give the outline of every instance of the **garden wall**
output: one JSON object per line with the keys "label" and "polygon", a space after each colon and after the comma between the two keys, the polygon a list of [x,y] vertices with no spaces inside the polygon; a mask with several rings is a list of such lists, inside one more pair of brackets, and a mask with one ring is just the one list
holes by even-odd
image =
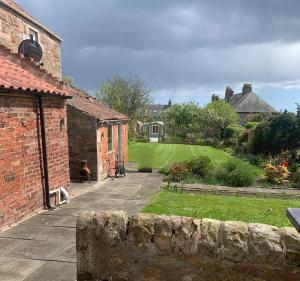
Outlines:
{"label": "garden wall", "polygon": [[300,279],[300,235],[294,228],[277,228],[272,226],[259,224],[248,224],[241,222],[225,222],[209,219],[195,219],[184,217],[173,217],[144,214],[128,217],[126,213],[105,211],[97,213],[91,212],[83,213],[77,221],[77,256],[78,280],[136,281],[140,280],[149,281],[205,281],[254,281],[281,281],[286,280],[295,281]]}

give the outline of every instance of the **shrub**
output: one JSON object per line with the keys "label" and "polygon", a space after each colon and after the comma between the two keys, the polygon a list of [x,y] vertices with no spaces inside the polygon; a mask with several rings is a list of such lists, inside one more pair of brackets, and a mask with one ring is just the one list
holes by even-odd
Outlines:
{"label": "shrub", "polygon": [[213,168],[211,160],[208,156],[202,155],[201,154],[198,158],[189,160],[185,162],[187,168],[190,173],[199,177],[203,177],[207,175],[209,171]]}
{"label": "shrub", "polygon": [[260,124],[260,122],[249,122],[246,124],[246,128],[249,129],[255,128],[256,126]]}
{"label": "shrub", "polygon": [[260,156],[252,154],[249,154],[245,156],[246,160],[251,164],[253,165],[260,166],[263,162],[264,161],[263,158],[260,157]]}
{"label": "shrub", "polygon": [[280,184],[289,183],[288,178],[290,174],[290,173],[288,170],[287,165],[281,164],[275,166],[270,163],[269,163],[265,165],[264,170],[264,176],[267,180],[267,181],[271,182],[275,184]]}
{"label": "shrub", "polygon": [[216,176],[220,181],[227,185],[236,187],[249,186],[253,185],[255,180],[256,175],[253,171],[253,170],[248,168],[250,167],[241,161],[234,159],[230,159],[225,163],[223,167],[218,170]]}
{"label": "shrub", "polygon": [[188,170],[185,163],[176,163],[172,165],[169,170],[169,179],[170,181],[179,182],[186,178],[188,174]]}
{"label": "shrub", "polygon": [[170,167],[168,166],[163,166],[165,167],[161,167],[158,172],[161,174],[168,175],[170,170]]}
{"label": "shrub", "polygon": [[224,138],[237,138],[242,134],[245,129],[244,127],[238,124],[234,124],[227,126],[225,129],[223,134]]}
{"label": "shrub", "polygon": [[296,173],[291,174],[290,179],[292,189],[293,188],[300,188],[300,172],[294,172]]}
{"label": "shrub", "polygon": [[254,135],[251,147],[252,151],[256,154],[260,153],[276,155],[277,154],[284,150],[296,149],[300,143],[300,119],[296,114],[285,112],[268,121],[260,123],[255,129],[255,135]]}

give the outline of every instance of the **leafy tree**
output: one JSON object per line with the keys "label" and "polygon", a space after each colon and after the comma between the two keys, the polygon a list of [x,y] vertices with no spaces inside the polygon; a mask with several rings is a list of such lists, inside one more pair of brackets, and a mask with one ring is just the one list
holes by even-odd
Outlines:
{"label": "leafy tree", "polygon": [[101,87],[97,94],[97,98],[110,107],[128,116],[132,120],[136,120],[140,112],[148,105],[153,101],[150,95],[150,90],[144,81],[138,78],[132,79],[126,79],[118,76],[114,76],[113,78],[104,82]]}
{"label": "leafy tree", "polygon": [[200,116],[199,123],[201,130],[206,137],[213,138],[220,138],[224,129],[229,125],[237,122],[238,118],[237,114],[233,108],[224,100],[219,100],[208,104],[201,112]]}
{"label": "leafy tree", "polygon": [[262,123],[257,126],[255,130],[255,134],[251,146],[251,148],[254,153],[272,154],[274,155],[279,153],[283,150],[287,150],[294,149],[298,148],[300,144],[300,118],[296,114],[285,111],[285,112],[270,120]]}
{"label": "leafy tree", "polygon": [[166,127],[166,131],[171,135],[181,140],[185,139],[189,133],[194,133],[199,131],[199,119],[201,108],[197,104],[193,103],[186,103],[182,104],[175,104],[165,111],[163,115]]}

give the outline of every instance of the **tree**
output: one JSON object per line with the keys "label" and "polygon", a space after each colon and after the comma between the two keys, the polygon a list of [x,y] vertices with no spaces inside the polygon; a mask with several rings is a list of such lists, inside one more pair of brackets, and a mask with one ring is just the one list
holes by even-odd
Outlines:
{"label": "tree", "polygon": [[203,108],[200,115],[199,124],[202,132],[205,137],[214,138],[220,138],[224,129],[229,125],[237,122],[238,118],[237,114],[233,108],[224,100],[218,100],[208,104],[207,106]]}
{"label": "tree", "polygon": [[263,122],[257,126],[255,130],[255,134],[251,146],[251,150],[255,153],[271,154],[274,155],[279,153],[283,150],[288,150],[297,149],[300,144],[300,120],[296,114],[286,111],[274,118],[268,121]]}
{"label": "tree", "polygon": [[114,76],[113,78],[104,82],[101,87],[97,94],[97,98],[110,107],[128,116],[130,120],[136,120],[141,111],[148,105],[153,101],[150,95],[150,90],[144,81],[138,78],[132,79],[125,79],[118,76]]}
{"label": "tree", "polygon": [[168,109],[164,112],[163,116],[168,134],[172,135],[180,140],[186,139],[188,134],[199,132],[199,119],[201,108],[197,104],[193,103],[186,103],[184,104],[174,104]]}

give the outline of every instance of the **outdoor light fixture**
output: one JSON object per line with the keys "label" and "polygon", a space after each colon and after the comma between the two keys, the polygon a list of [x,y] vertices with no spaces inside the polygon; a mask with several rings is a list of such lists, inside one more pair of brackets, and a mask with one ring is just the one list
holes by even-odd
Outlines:
{"label": "outdoor light fixture", "polygon": [[299,233],[300,231],[300,208],[288,208],[287,211],[287,216],[294,226]]}

